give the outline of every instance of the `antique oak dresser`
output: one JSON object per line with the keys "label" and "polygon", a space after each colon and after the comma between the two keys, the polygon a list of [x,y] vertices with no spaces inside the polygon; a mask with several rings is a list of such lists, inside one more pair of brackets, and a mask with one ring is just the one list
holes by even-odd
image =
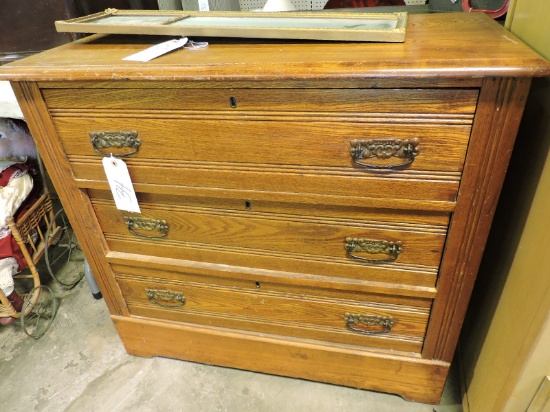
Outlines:
{"label": "antique oak dresser", "polygon": [[[442,393],[513,145],[532,77],[550,75],[550,64],[484,14],[410,15],[405,43],[374,43],[255,40],[209,38],[209,47],[197,50],[182,49],[142,64],[121,59],[160,41],[158,37],[94,35],[2,67],[0,79],[10,80],[48,171],[99,284],[126,351],[137,356],[162,356],[398,394],[409,400],[437,403]],[[116,209],[101,161],[112,154],[126,162],[142,213],[131,213]]]}

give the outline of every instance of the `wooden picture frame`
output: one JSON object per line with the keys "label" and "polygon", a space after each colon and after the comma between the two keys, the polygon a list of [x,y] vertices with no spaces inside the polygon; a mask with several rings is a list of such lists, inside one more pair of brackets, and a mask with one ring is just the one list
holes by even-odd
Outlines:
{"label": "wooden picture frame", "polygon": [[108,9],[103,12],[83,17],[55,22],[56,29],[61,32],[162,35],[224,37],[266,38],[370,42],[404,42],[408,17],[407,12],[384,13],[324,12],[208,12],[133,10]]}

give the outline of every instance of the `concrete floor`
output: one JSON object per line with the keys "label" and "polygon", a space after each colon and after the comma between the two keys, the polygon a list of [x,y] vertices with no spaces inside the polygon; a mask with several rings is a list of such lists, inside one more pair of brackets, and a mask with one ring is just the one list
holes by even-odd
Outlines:
{"label": "concrete floor", "polygon": [[60,306],[55,320],[44,336],[38,340],[26,336],[21,329],[19,321],[10,326],[0,328],[0,411],[18,412],[23,411],[133,412],[158,411],[236,411],[240,412],[305,411],[434,412],[462,412],[456,376],[451,374],[441,404],[436,406],[407,402],[397,396],[295,379],[267,375],[163,358],[148,359],[130,356],[125,351],[112,324],[104,301],[94,299],[84,278],[74,289],[68,291],[55,282],[48,282],[60,300]]}

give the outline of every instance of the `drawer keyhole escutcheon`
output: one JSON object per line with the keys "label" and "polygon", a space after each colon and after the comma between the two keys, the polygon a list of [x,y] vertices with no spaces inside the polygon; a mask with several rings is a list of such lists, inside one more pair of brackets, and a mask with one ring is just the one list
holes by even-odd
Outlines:
{"label": "drawer keyhole escutcheon", "polygon": [[[350,154],[354,163],[363,167],[375,169],[393,169],[405,167],[413,163],[420,150],[418,146],[420,142],[420,138],[414,138],[410,139],[355,139],[350,141]],[[386,164],[393,158],[398,158],[400,163],[394,163]],[[369,162],[361,161],[366,159],[373,159]],[[405,161],[400,160],[405,158]]]}
{"label": "drawer keyhole escutcheon", "polygon": [[[136,236],[153,239],[156,238],[165,238],[168,234],[169,228],[167,223],[165,220],[151,219],[139,217],[134,217],[124,216],[124,220],[126,224],[129,231]],[[150,235],[142,232],[159,232],[159,235]]]}
{"label": "drawer keyhole escutcheon", "polygon": [[237,101],[236,97],[231,96],[229,99],[230,103],[230,107],[233,108],[237,108]]}
{"label": "drawer keyhole escutcheon", "polygon": [[[391,262],[395,261],[403,250],[402,242],[398,241],[375,240],[358,238],[345,238],[345,249],[348,257],[365,262],[372,263],[378,263]],[[389,257],[373,258],[375,257],[369,258],[357,255],[354,253],[364,253],[372,255],[386,255]]]}
{"label": "drawer keyhole escutcheon", "polygon": [[180,307],[185,304],[185,296],[180,292],[176,292],[167,290],[149,289],[145,289],[147,298],[151,303],[164,307],[171,308]]}
{"label": "drawer keyhole escutcheon", "polygon": [[89,134],[94,151],[104,156],[127,157],[137,153],[142,143],[139,137],[137,131],[90,131]]}
{"label": "drawer keyhole escutcheon", "polygon": [[354,332],[368,335],[385,334],[390,332],[394,324],[393,318],[390,316],[366,315],[351,313],[346,313],[345,316],[346,328]]}

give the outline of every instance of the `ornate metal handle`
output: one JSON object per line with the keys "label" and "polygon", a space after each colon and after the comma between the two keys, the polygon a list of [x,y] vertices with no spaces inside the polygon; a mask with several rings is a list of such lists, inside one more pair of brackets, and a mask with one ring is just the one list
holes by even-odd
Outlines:
{"label": "ornate metal handle", "polygon": [[[165,238],[168,234],[169,228],[167,222],[164,220],[150,219],[138,217],[134,217],[124,216],[124,220],[127,226],[129,231],[134,235],[146,238]],[[135,230],[152,231],[157,231],[161,233],[158,235],[149,235],[137,232]]]}
{"label": "ornate metal handle", "polygon": [[[392,169],[404,167],[412,164],[415,158],[420,151],[418,147],[421,139],[415,138],[410,139],[366,139],[362,140],[356,139],[350,141],[350,154],[354,163],[368,168],[379,169]],[[380,165],[369,163],[361,162],[360,159],[369,159],[374,157],[381,159],[386,159],[395,157],[408,160],[399,164],[387,165]]]}
{"label": "ornate metal handle", "polygon": [[[138,131],[90,131],[89,135],[91,139],[91,143],[94,150],[99,154],[108,156],[112,154],[116,157],[126,157],[135,154],[139,149],[142,143],[138,136]],[[100,149],[107,149],[109,148],[114,148],[118,149],[123,148],[130,148],[131,150],[125,153],[112,153],[109,151],[104,151]]]}
{"label": "ornate metal handle", "polygon": [[[354,332],[370,335],[381,334],[385,334],[390,332],[394,324],[392,316],[365,315],[350,313],[345,313],[346,328]],[[373,327],[377,328],[372,330]],[[383,329],[377,329],[378,327]]]}
{"label": "ornate metal handle", "polygon": [[179,292],[175,292],[167,290],[146,289],[146,294],[149,301],[154,304],[164,307],[171,308],[180,307],[184,305],[186,300],[185,296]]}
{"label": "ornate metal handle", "polygon": [[[397,241],[374,240],[358,238],[346,238],[345,243],[345,247],[348,257],[370,263],[379,263],[395,261],[403,250],[401,241]],[[359,256],[353,254],[353,252],[362,252],[372,254],[382,254],[389,255],[389,258],[379,259],[371,259]]]}

